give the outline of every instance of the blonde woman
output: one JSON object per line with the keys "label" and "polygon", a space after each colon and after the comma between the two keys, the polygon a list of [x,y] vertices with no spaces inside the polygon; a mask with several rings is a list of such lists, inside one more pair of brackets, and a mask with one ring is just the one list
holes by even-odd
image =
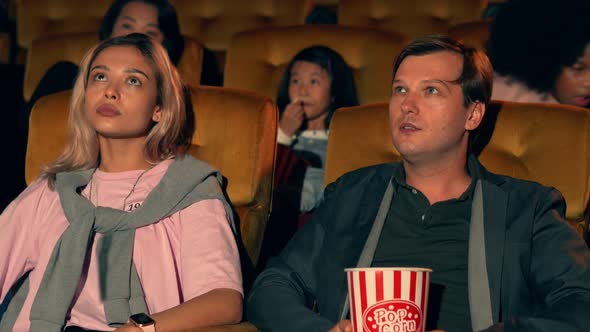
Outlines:
{"label": "blonde woman", "polygon": [[29,273],[12,300],[0,326],[0,331],[154,331],[179,331],[197,327],[235,323],[241,321],[243,296],[240,267],[231,210],[220,189],[218,172],[206,164],[185,154],[186,136],[182,134],[186,120],[182,84],[164,49],[144,35],[134,34],[106,40],[88,52],[81,65],[81,70],[73,91],[69,122],[70,137],[64,152],[46,168],[43,176],[27,188],[0,216],[0,301],[20,278]]}

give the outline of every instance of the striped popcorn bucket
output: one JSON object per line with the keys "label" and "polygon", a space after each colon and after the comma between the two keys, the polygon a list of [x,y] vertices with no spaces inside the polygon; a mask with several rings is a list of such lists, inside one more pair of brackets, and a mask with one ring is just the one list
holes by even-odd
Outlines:
{"label": "striped popcorn bucket", "polygon": [[353,268],[345,269],[347,275],[350,300],[350,316],[354,332],[424,332],[426,317],[426,312],[431,269],[406,267],[407,268]]}

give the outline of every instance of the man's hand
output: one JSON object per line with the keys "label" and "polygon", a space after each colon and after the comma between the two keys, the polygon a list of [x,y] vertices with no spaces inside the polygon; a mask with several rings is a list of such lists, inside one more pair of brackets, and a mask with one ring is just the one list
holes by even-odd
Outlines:
{"label": "man's hand", "polygon": [[352,325],[350,320],[342,320],[336,324],[329,332],[353,332],[353,330]]}
{"label": "man's hand", "polygon": [[291,103],[286,106],[281,118],[280,123],[280,128],[286,135],[291,136],[301,127],[305,118],[304,108],[303,105],[303,101],[297,98],[292,101]]}

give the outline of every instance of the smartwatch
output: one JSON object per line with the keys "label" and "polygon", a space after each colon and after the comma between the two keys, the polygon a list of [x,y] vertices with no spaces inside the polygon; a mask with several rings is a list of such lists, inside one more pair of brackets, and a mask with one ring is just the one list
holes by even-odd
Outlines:
{"label": "smartwatch", "polygon": [[140,328],[145,332],[155,332],[155,322],[150,316],[145,313],[139,313],[130,316],[129,319],[131,323]]}

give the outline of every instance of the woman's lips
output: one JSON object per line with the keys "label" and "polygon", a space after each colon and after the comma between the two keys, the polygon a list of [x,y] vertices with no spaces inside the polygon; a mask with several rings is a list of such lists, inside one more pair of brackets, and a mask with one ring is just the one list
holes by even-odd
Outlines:
{"label": "woman's lips", "polygon": [[107,117],[112,117],[117,116],[121,114],[115,107],[109,104],[103,104],[98,107],[96,111],[98,114]]}
{"label": "woman's lips", "polygon": [[580,106],[587,106],[590,102],[590,96],[577,96],[579,97],[575,97],[575,103]]}

